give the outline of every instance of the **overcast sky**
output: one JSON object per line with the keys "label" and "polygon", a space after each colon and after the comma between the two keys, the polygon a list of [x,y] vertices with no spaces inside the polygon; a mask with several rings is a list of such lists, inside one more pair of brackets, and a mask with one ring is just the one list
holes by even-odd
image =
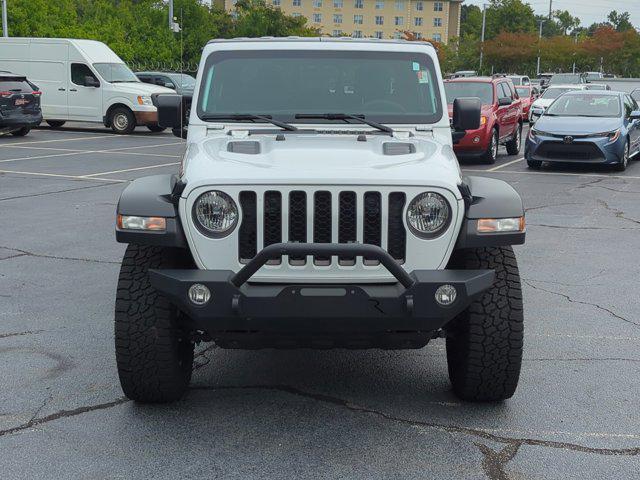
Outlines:
{"label": "overcast sky", "polygon": [[[553,4],[553,10],[568,10],[571,14],[580,18],[583,26],[588,26],[595,22],[600,22],[605,21],[608,13],[612,10],[616,10],[620,12],[628,11],[631,15],[631,21],[636,27],[640,27],[640,0],[552,0]],[[548,14],[549,8],[549,0],[524,0],[524,3],[530,4],[533,8],[536,14]],[[473,4],[481,7],[483,3],[488,3],[488,0],[464,0],[464,4]]]}

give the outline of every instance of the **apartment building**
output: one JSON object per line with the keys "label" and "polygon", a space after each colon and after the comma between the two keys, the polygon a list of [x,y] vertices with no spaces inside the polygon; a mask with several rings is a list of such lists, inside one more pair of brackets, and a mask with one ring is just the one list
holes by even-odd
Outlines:
{"label": "apartment building", "polygon": [[[337,36],[392,38],[402,38],[404,32],[411,32],[418,38],[447,43],[450,38],[459,36],[461,4],[464,0],[265,0],[276,8],[281,8],[286,14],[306,17],[309,25],[319,28],[322,35]],[[232,0],[214,0],[214,2],[232,11],[236,2]]]}

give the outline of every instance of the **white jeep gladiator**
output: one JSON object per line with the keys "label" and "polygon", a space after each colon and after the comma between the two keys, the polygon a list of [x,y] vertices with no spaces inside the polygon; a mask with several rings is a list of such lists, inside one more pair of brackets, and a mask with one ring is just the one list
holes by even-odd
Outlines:
{"label": "white jeep gladiator", "polygon": [[423,348],[432,338],[445,337],[449,372],[455,394],[469,401],[499,401],[513,396],[520,373],[523,342],[523,310],[518,266],[511,245],[525,243],[523,202],[513,188],[500,180],[462,175],[451,144],[480,123],[480,101],[474,98],[456,99],[451,123],[436,52],[429,43],[356,39],[304,38],[212,40],[204,49],[192,100],[169,94],[156,97],[160,124],[182,135],[185,111],[189,111],[187,149],[177,174],[137,178],[122,192],[117,209],[116,240],[128,244],[119,276],[115,312],[116,359],[122,387],[127,397],[142,402],[165,402],[179,399],[189,386],[195,343],[208,340],[223,348],[377,348],[394,349]]}

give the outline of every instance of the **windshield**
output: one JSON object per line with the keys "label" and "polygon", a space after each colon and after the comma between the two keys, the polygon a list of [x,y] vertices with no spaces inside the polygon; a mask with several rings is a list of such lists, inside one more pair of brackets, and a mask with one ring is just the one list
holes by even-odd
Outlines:
{"label": "windshield", "polygon": [[573,91],[576,89],[568,88],[548,88],[543,94],[540,98],[551,99],[555,99],[557,98],[564,93],[568,92],[569,91]]}
{"label": "windshield", "polygon": [[93,66],[104,80],[111,83],[126,82],[139,82],[139,80],[132,71],[128,68],[126,64],[120,63],[94,63]]}
{"label": "windshield", "polygon": [[191,89],[195,88],[196,81],[195,78],[187,74],[173,74],[169,77],[181,87]]}
{"label": "windshield", "polygon": [[583,93],[577,94],[565,95],[554,102],[547,110],[546,114],[558,116],[577,116],[600,117],[612,117],[616,118],[621,116],[621,107],[619,98],[615,95],[605,95],[594,93]]}
{"label": "windshield", "polygon": [[509,79],[511,79],[515,86],[516,85],[521,85],[522,83],[522,77],[516,76],[510,76]]}
{"label": "windshield", "polygon": [[198,98],[197,113],[201,119],[217,115],[236,113],[260,115],[269,115],[274,119],[291,123],[337,123],[332,119],[295,119],[296,114],[338,113],[364,115],[368,120],[384,123],[436,123],[442,116],[438,79],[431,57],[422,53],[351,51],[262,50],[258,51],[233,51],[215,52],[209,56],[205,65]]}
{"label": "windshield", "polygon": [[553,84],[577,84],[581,83],[581,78],[579,75],[569,74],[556,74],[551,78],[550,83]]}
{"label": "windshield", "polygon": [[530,92],[529,88],[525,87],[516,87],[516,91],[517,91],[519,97],[525,97],[525,98],[530,96]]}
{"label": "windshield", "polygon": [[445,91],[448,104],[453,104],[454,99],[462,97],[479,97],[483,105],[488,105],[493,104],[493,88],[491,84],[486,82],[445,82]]}

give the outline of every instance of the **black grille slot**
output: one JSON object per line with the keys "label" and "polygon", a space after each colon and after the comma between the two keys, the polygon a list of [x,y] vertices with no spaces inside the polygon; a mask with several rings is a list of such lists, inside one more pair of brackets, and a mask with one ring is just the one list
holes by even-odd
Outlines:
{"label": "black grille slot", "polygon": [[[364,196],[363,240],[363,244],[381,245],[381,218],[382,214],[381,209],[381,194],[378,192],[366,192]],[[379,261],[364,257],[365,264],[370,265],[375,265],[379,264]]]}
{"label": "black grille slot", "polygon": [[[306,193],[303,191],[291,191],[289,197],[289,242],[307,243],[307,216],[306,214],[307,202]],[[304,265],[306,262],[306,256],[289,256],[289,263],[293,265]]]}
{"label": "black grille slot", "polygon": [[402,263],[405,259],[406,247],[406,233],[403,221],[403,211],[406,200],[406,195],[402,192],[394,192],[389,195],[388,232],[388,244],[387,249],[389,254],[395,259]]}
{"label": "black grille slot", "polygon": [[[318,243],[331,243],[332,239],[332,202],[331,193],[327,191],[320,191],[315,192],[314,201],[313,234],[313,242]],[[314,256],[314,263],[317,265],[330,265],[331,261],[331,256]]]}
{"label": "black grille slot", "polygon": [[[357,240],[357,200],[355,192],[344,191],[339,194],[339,211],[338,234],[338,243],[355,243]],[[355,265],[355,257],[344,257],[340,256],[339,261],[340,265]]]}
{"label": "black grille slot", "polygon": [[[280,192],[274,191],[267,191],[264,195],[264,201],[263,226],[264,230],[263,235],[263,241],[264,247],[277,243],[282,243],[282,197]],[[280,264],[282,259],[273,259],[266,262],[269,264]]]}
{"label": "black grille slot", "polygon": [[256,193],[254,192],[244,191],[239,194],[239,199],[242,212],[242,222],[239,228],[239,261],[245,263],[257,255],[257,216]]}

